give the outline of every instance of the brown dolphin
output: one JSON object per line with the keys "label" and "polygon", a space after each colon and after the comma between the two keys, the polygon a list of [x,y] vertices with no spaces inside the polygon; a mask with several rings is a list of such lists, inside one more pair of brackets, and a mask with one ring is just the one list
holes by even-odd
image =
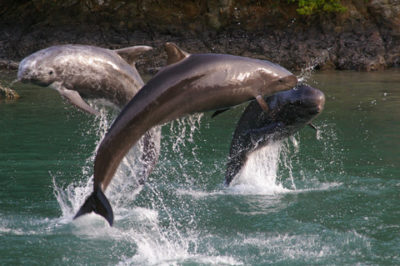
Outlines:
{"label": "brown dolphin", "polygon": [[267,61],[223,54],[187,54],[171,43],[166,43],[166,50],[170,58],[167,63],[172,63],[158,72],[131,100],[116,119],[99,146],[94,165],[94,191],[86,201],[74,218],[93,211],[101,215],[112,225],[113,221],[113,215],[111,206],[103,193],[112,179],[121,161],[129,150],[140,138],[144,134],[153,127],[183,116],[199,112],[228,108],[256,98],[264,110],[267,105],[263,99],[264,96],[292,88],[297,84],[297,79],[292,73],[280,66]]}

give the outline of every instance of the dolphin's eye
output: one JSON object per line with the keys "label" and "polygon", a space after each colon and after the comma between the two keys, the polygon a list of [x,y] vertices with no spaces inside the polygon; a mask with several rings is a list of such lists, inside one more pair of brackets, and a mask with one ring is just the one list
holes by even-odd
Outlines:
{"label": "dolphin's eye", "polygon": [[53,71],[49,71],[48,74],[51,75],[53,74]]}
{"label": "dolphin's eye", "polygon": [[283,83],[283,79],[279,79],[278,81],[279,83]]}

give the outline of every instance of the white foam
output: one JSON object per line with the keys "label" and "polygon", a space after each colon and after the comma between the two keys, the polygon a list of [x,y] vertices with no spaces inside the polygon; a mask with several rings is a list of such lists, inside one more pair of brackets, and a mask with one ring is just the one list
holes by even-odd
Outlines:
{"label": "white foam", "polygon": [[142,260],[137,257],[130,258],[120,262],[116,265],[124,266],[122,265],[169,265],[167,266],[174,265],[180,265],[184,264],[184,265],[188,264],[189,265],[193,264],[198,265],[198,264],[203,265],[243,265],[245,264],[233,258],[228,256],[212,256],[188,254],[189,255],[178,256],[172,257],[165,260],[157,261],[157,259],[146,260]]}
{"label": "white foam", "polygon": [[177,189],[176,192],[179,195],[187,195],[197,199],[199,199],[212,196],[224,195],[227,194],[223,191],[216,191],[208,192],[200,190],[186,189],[185,189],[179,188],[181,189]]}
{"label": "white foam", "polygon": [[[114,227],[110,227],[102,217],[92,214],[81,217],[72,223],[74,229],[72,233],[84,238],[105,238],[128,242],[135,250],[132,256],[121,257],[118,265],[179,265],[183,264],[232,265],[243,265],[247,264],[232,256],[222,256],[213,242],[196,230],[196,217],[186,217],[193,215],[184,210],[185,203],[178,202],[179,213],[186,216],[184,220],[188,225],[183,226],[181,220],[175,216],[169,202],[164,204],[164,191],[159,191],[159,187],[150,183],[146,184],[146,191],[145,195],[146,207],[138,207],[133,204],[141,189],[135,188],[135,173],[137,165],[135,161],[141,151],[133,149],[123,161],[106,193],[113,207],[116,222]],[[183,187],[176,190],[174,196],[190,196],[196,199],[218,196],[227,194],[272,195],[287,193],[302,192],[294,187],[290,189],[284,187],[278,175],[280,165],[291,167],[290,163],[284,162],[288,159],[285,148],[288,142],[283,143],[278,142],[261,149],[252,155],[244,168],[234,180],[230,187],[222,189],[218,188],[212,192],[203,191],[201,187],[193,190],[189,180]],[[91,172],[95,151],[82,169],[83,181],[70,184],[63,188],[56,184],[54,175],[54,192],[62,210],[61,223],[71,223],[72,218],[85,199],[92,191]],[[198,115],[176,121],[170,125],[172,148],[168,149],[183,158],[184,149],[188,142],[194,143],[194,133],[199,127],[202,116]],[[195,169],[196,173],[201,174],[203,169],[194,149],[192,160],[178,162],[178,172],[189,179],[194,177],[188,174],[186,169],[194,163],[199,162],[200,167]],[[105,117],[98,121],[99,126],[96,130],[100,140],[105,133],[110,124],[110,120]],[[288,249],[287,256],[301,257],[296,250]],[[260,239],[251,239],[245,239],[248,245],[256,244]],[[289,245],[294,240],[284,236],[285,243]],[[332,189],[332,184],[327,184],[323,189]],[[160,167],[169,167],[169,163],[162,163]],[[169,168],[161,172],[171,174]],[[162,182],[162,177],[157,177],[158,182]],[[260,244],[272,244],[270,242]]]}
{"label": "white foam", "polygon": [[[199,254],[191,255],[190,250],[197,241],[197,237],[195,233],[182,234],[176,225],[176,221],[168,208],[164,203],[160,192],[154,187],[150,183],[146,185],[147,193],[150,198],[152,209],[132,205],[142,188],[137,186],[137,181],[135,175],[140,167],[137,160],[142,151],[139,146],[131,150],[123,161],[106,192],[107,197],[113,208],[116,222],[114,227],[110,227],[104,219],[98,215],[94,214],[85,215],[72,222],[74,229],[72,233],[85,238],[108,238],[127,241],[129,243],[134,243],[137,248],[136,255],[131,258],[126,258],[121,261],[120,265],[131,264],[168,264],[175,261],[183,261]],[[63,215],[57,221],[62,224],[71,223],[73,217],[83,203],[86,198],[92,191],[92,168],[95,155],[95,150],[87,160],[82,169],[82,181],[74,182],[65,186],[60,186],[56,181],[57,175],[53,174],[54,193],[59,204]],[[178,132],[173,134],[175,151],[181,154],[181,148],[185,145],[185,141],[193,142],[194,132],[200,126],[201,114],[176,121],[177,127],[170,126]],[[101,115],[97,127],[92,129],[99,136],[97,146],[112,122],[105,111],[100,108]],[[168,226],[160,225],[160,220],[168,222]],[[218,258],[214,260],[223,262],[225,258]],[[159,218],[159,211],[163,212],[163,217]]]}
{"label": "white foam", "polygon": [[[61,220],[67,221],[71,221],[73,217],[85,200],[91,193],[93,189],[93,183],[92,168],[97,148],[110,125],[112,121],[105,109],[107,106],[100,106],[100,114],[101,114],[97,120],[97,127],[91,129],[86,133],[90,134],[94,132],[98,137],[97,146],[82,168],[81,174],[84,178],[80,181],[69,184],[65,187],[59,186],[56,182],[56,175],[52,174],[53,180],[54,193],[62,212]],[[107,198],[108,197],[112,204],[117,206],[121,204],[121,197],[129,197],[129,201],[137,195],[132,191],[132,187],[138,188],[136,179],[129,175],[135,170],[131,163],[133,161],[137,158],[137,149],[133,149],[127,156],[133,160],[123,160],[122,167],[119,168],[114,179],[106,193]],[[129,189],[129,193],[124,193],[124,192]]]}
{"label": "white foam", "polygon": [[1,226],[0,229],[0,235],[6,234],[21,235],[26,235],[27,233],[22,230],[17,228],[17,229],[10,228],[4,227]]}
{"label": "white foam", "polygon": [[229,190],[234,193],[245,194],[268,194],[283,193],[289,191],[277,180],[277,176],[279,164],[279,160],[282,144],[282,142],[274,142],[252,153],[249,157],[243,168],[233,180],[228,189]]}

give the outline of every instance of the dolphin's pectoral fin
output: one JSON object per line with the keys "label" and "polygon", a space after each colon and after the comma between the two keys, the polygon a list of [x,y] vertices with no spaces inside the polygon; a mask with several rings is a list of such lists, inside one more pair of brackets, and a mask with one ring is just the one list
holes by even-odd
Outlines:
{"label": "dolphin's pectoral fin", "polygon": [[220,109],[216,111],[212,114],[211,118],[213,118],[222,113],[226,111],[230,110],[230,108],[223,108],[225,109]]}
{"label": "dolphin's pectoral fin", "polygon": [[63,87],[58,87],[57,90],[60,94],[62,96],[66,99],[72,104],[84,111],[94,115],[99,115],[99,112],[88,105],[81,97],[78,92],[73,90],[69,90]]}
{"label": "dolphin's pectoral fin", "polygon": [[315,130],[317,133],[319,131],[317,127],[311,123],[309,123],[308,126]]}
{"label": "dolphin's pectoral fin", "polygon": [[256,98],[257,101],[260,106],[264,112],[268,112],[269,110],[268,104],[266,102],[262,96],[263,95],[257,95]]}
{"label": "dolphin's pectoral fin", "polygon": [[87,199],[73,219],[75,219],[85,214],[89,213],[94,212],[104,217],[110,225],[111,226],[112,226],[114,217],[113,214],[112,208],[108,200],[100,188],[99,188],[94,190],[94,191]]}
{"label": "dolphin's pectoral fin", "polygon": [[316,138],[319,139],[319,132],[320,132],[318,128],[314,125],[311,123],[309,123],[308,126],[316,131]]}
{"label": "dolphin's pectoral fin", "polygon": [[179,48],[176,44],[171,42],[166,42],[168,43],[165,43],[164,47],[167,54],[167,65],[168,65],[179,62],[180,61],[191,55]]}
{"label": "dolphin's pectoral fin", "polygon": [[152,47],[148,46],[132,46],[134,47],[130,47],[114,50],[114,52],[115,52],[120,56],[127,62],[131,65],[134,66],[136,61],[141,54],[143,54],[143,53],[153,49]]}

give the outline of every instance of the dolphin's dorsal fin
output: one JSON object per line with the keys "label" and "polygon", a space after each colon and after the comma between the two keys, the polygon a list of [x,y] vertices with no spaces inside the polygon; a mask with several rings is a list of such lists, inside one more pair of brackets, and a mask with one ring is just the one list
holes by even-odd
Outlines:
{"label": "dolphin's dorsal fin", "polygon": [[130,47],[114,50],[114,52],[115,52],[131,65],[134,66],[137,59],[140,55],[147,51],[152,50],[152,47],[148,46],[132,46],[134,47]]}
{"label": "dolphin's dorsal fin", "polygon": [[190,56],[190,54],[186,52],[179,48],[176,44],[171,42],[166,42],[168,43],[165,43],[164,47],[168,57],[167,60],[167,65],[173,64],[178,62]]}

